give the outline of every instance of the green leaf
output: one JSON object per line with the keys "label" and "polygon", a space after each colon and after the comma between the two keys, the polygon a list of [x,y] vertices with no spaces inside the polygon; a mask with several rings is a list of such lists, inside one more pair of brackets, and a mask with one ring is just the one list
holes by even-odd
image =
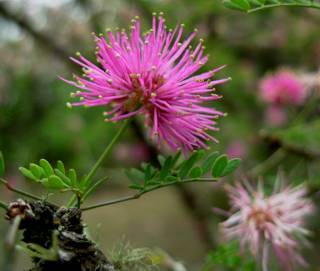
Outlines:
{"label": "green leaf", "polygon": [[62,189],[69,188],[59,177],[55,175],[52,175],[48,177],[50,178],[44,178],[42,182],[44,186],[50,189],[55,189],[57,190]]}
{"label": "green leaf", "polygon": [[66,173],[64,163],[63,162],[59,160],[58,162],[57,160],[57,169],[59,169],[64,175]]}
{"label": "green leaf", "polygon": [[251,8],[251,7],[248,1],[246,0],[226,0],[223,2],[225,6],[229,8],[234,9],[245,11],[246,11]]}
{"label": "green leaf", "polygon": [[222,177],[223,172],[228,164],[228,159],[226,155],[222,155],[218,157],[214,163],[212,169],[212,175],[214,178],[221,177]]}
{"label": "green leaf", "polygon": [[5,164],[3,155],[1,151],[0,152],[0,176],[2,176],[4,174],[5,170]]}
{"label": "green leaf", "polygon": [[148,164],[145,167],[145,174],[144,181],[147,182],[153,178],[155,176],[156,170],[152,165]]}
{"label": "green leaf", "polygon": [[137,183],[133,183],[129,185],[129,188],[132,189],[139,190],[143,190],[144,187],[141,185]]}
{"label": "green leaf", "polygon": [[184,161],[183,164],[182,164],[178,174],[179,176],[179,177],[183,178],[187,176],[192,168],[203,155],[205,153],[202,151],[197,151],[193,153],[188,160]]}
{"label": "green leaf", "polygon": [[206,159],[203,164],[202,169],[204,174],[210,171],[211,171],[213,165],[215,161],[219,155],[219,152],[215,151],[216,152],[211,153]]}
{"label": "green leaf", "polygon": [[157,156],[157,157],[160,165],[163,166],[165,162],[165,160],[166,160],[164,156],[160,155]]}
{"label": "green leaf", "polygon": [[39,180],[33,175],[33,173],[31,171],[23,167],[19,167],[19,171],[26,177],[32,180],[37,181]]}
{"label": "green leaf", "polygon": [[236,170],[239,166],[241,162],[241,159],[237,158],[235,158],[230,160],[229,160],[227,165],[224,170],[222,174],[222,176],[225,176],[231,173]]}
{"label": "green leaf", "polygon": [[181,150],[179,150],[174,156],[172,159],[172,167],[174,167],[178,161],[181,155]]}
{"label": "green leaf", "polygon": [[173,176],[167,176],[165,179],[165,183],[171,183],[178,182],[179,181],[177,177]]}
{"label": "green leaf", "polygon": [[163,166],[160,171],[160,180],[164,180],[168,175],[171,169],[172,163],[172,158],[170,155],[165,161]]}
{"label": "green leaf", "polygon": [[42,168],[39,166],[33,163],[31,163],[29,167],[29,168],[33,175],[34,176],[39,180],[42,178],[43,172]]}
{"label": "green leaf", "polygon": [[197,166],[193,168],[192,169],[190,172],[189,176],[192,178],[198,178],[202,176],[203,174],[202,168],[199,166]]}
{"label": "green leaf", "polygon": [[68,176],[71,182],[71,186],[75,188],[79,187],[78,186],[77,177],[76,171],[73,169],[69,169],[69,171]]}
{"label": "green leaf", "polygon": [[133,182],[135,183],[141,181],[142,181],[146,178],[143,177],[145,177],[144,172],[141,171],[137,169],[133,168],[129,170],[125,170],[125,173],[128,178]]}
{"label": "green leaf", "polygon": [[242,11],[250,12],[267,9],[270,8],[274,8],[284,6],[313,8],[320,9],[320,3],[316,1],[308,0],[224,0],[224,5],[228,8],[234,9]]}
{"label": "green leaf", "polygon": [[47,160],[43,159],[41,159],[39,163],[40,165],[44,170],[47,177],[49,177],[49,176],[54,174],[54,171],[51,165]]}
{"label": "green leaf", "polygon": [[54,169],[55,174],[66,184],[69,186],[72,186],[71,181],[69,178],[70,177],[68,177],[64,174],[58,169]]}

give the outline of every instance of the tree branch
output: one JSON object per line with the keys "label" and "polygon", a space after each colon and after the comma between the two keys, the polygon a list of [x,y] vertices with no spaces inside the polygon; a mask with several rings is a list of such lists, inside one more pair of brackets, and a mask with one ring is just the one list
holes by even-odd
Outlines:
{"label": "tree branch", "polygon": [[44,34],[35,30],[32,26],[32,25],[28,20],[27,18],[22,15],[15,14],[6,7],[4,3],[0,3],[0,15],[4,18],[9,21],[11,21],[16,24],[22,29],[30,35],[36,40],[45,48],[49,51],[63,60],[66,61],[70,55],[63,47],[57,44],[55,40]]}

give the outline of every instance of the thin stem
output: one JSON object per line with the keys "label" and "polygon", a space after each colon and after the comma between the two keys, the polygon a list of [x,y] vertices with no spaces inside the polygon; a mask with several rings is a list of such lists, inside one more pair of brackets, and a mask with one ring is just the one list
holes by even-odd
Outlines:
{"label": "thin stem", "polygon": [[173,183],[167,183],[156,185],[148,189],[144,190],[141,191],[133,195],[104,202],[89,206],[81,209],[83,211],[91,210],[94,209],[106,206],[115,204],[132,200],[140,198],[143,195],[149,192],[166,187],[173,185],[180,184],[190,183],[195,182],[216,182],[217,180],[218,179],[206,178],[189,178],[191,179],[186,179],[182,181]]}
{"label": "thin stem", "polygon": [[20,190],[11,186],[8,181],[4,180],[5,179],[0,178],[0,182],[4,185],[5,185],[7,189],[16,193],[32,199],[35,200],[41,200],[43,199],[39,197],[30,193]]}
{"label": "thin stem", "polygon": [[[123,133],[128,125],[129,121],[130,120],[125,120],[120,128],[114,136],[109,144],[108,144],[106,148],[100,156],[99,158],[93,166],[85,178],[84,183],[85,188],[90,182],[101,165],[110,153],[113,147],[116,142],[120,137]],[[76,196],[73,196],[68,204],[68,206],[72,206],[74,203],[76,199]]]}
{"label": "thin stem", "polygon": [[[44,199],[40,197],[25,191],[23,191],[19,189],[12,187],[9,183],[9,182],[1,178],[0,179],[0,183],[1,183],[6,186],[7,189],[21,195],[29,198],[34,200],[43,201]],[[58,205],[55,204],[46,200],[47,203],[54,207],[57,207],[58,209]]]}
{"label": "thin stem", "polygon": [[125,120],[120,128],[113,138],[104,151],[99,158],[90,171],[86,177],[86,184],[90,181],[95,174],[98,169],[109,154],[117,140],[118,140],[125,130],[127,126],[129,121],[127,120]]}
{"label": "thin stem", "polygon": [[279,4],[275,4],[263,5],[256,8],[250,9],[246,12],[251,13],[258,11],[266,9],[274,8],[283,6],[296,7],[300,7],[311,8],[320,9],[320,5],[313,3],[306,4],[300,3],[277,3]]}

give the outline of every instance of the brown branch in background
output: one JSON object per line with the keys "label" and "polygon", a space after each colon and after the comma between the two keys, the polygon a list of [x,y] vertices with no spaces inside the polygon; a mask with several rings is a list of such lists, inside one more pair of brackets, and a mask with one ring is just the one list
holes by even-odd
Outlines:
{"label": "brown branch in background", "polygon": [[45,48],[52,53],[57,56],[61,59],[65,61],[70,55],[63,47],[57,44],[55,40],[46,35],[45,34],[35,30],[32,26],[32,25],[29,21],[24,15],[20,14],[16,14],[10,10],[2,3],[0,3],[0,14],[3,18],[16,24],[23,30],[29,34]]}

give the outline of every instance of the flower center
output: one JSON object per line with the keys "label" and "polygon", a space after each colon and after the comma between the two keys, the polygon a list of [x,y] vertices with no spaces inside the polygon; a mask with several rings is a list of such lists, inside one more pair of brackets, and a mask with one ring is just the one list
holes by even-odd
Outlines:
{"label": "flower center", "polygon": [[[132,91],[129,95],[128,101],[125,105],[125,109],[128,111],[131,111],[143,106],[149,111],[152,111],[154,106],[150,103],[150,99],[157,96],[156,91],[160,86],[162,86],[165,81],[163,76],[157,75],[153,75],[151,79],[144,80],[141,76],[141,74],[135,74],[133,73],[129,75],[131,80],[132,86]],[[143,87],[142,84],[142,79],[143,81]]]}
{"label": "flower center", "polygon": [[254,208],[249,215],[248,220],[253,220],[256,225],[258,229],[264,229],[265,225],[268,223],[274,223],[274,220],[272,216],[269,211],[261,208]]}

